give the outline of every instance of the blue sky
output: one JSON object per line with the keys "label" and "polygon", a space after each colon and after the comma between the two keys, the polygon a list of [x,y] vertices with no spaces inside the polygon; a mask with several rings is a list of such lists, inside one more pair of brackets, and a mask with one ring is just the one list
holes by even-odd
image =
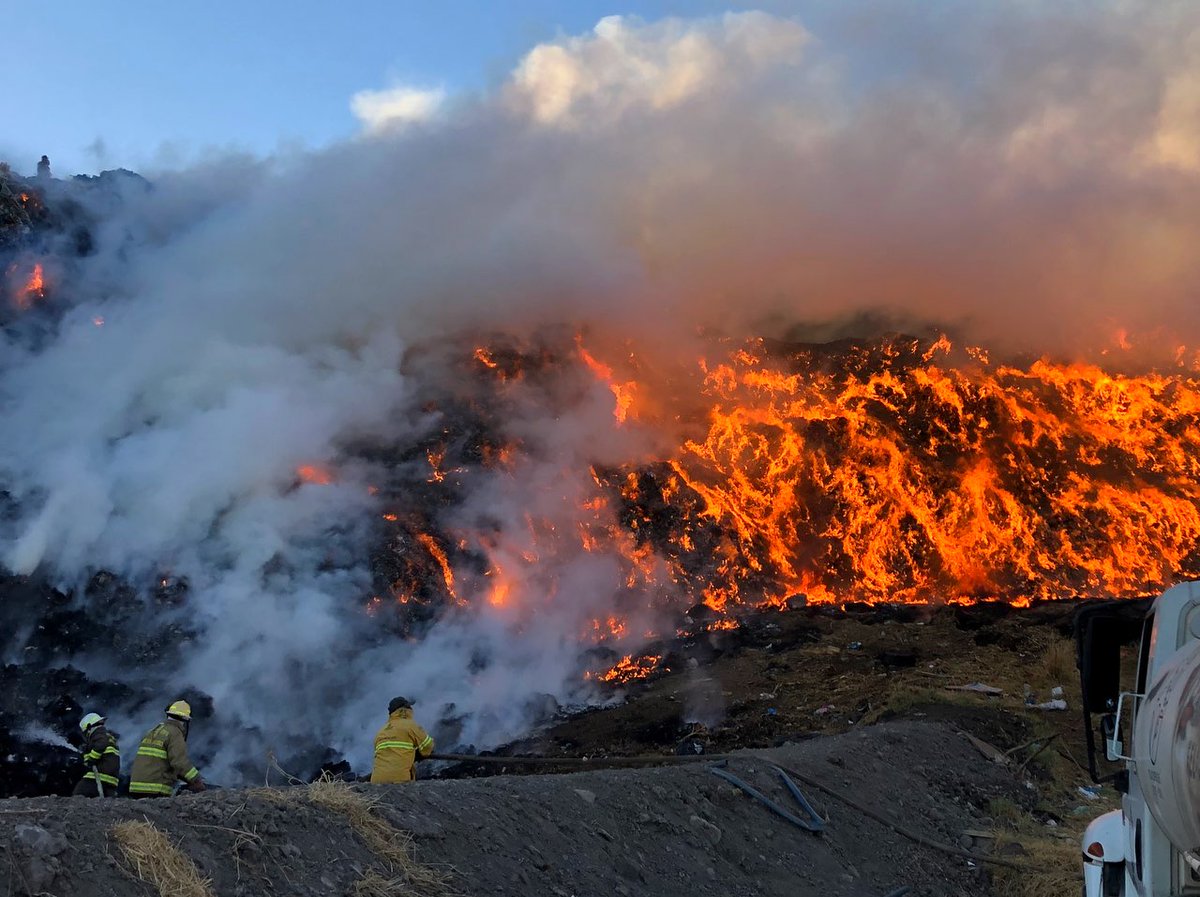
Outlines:
{"label": "blue sky", "polygon": [[358,130],[348,102],[355,92],[402,83],[457,91],[482,89],[501,80],[523,54],[538,42],[589,30],[604,15],[623,14],[655,19],[670,15],[708,15],[731,9],[797,7],[798,3],[689,0],[685,3],[627,0],[625,6],[594,0],[444,0],[429,2],[370,0],[350,3],[213,0],[205,4],[128,1],[115,5],[55,0],[23,4],[18,15],[5,16],[6,51],[0,58],[0,158],[30,174],[40,153],[49,153],[57,176],[121,166],[148,169],[181,165],[213,149],[237,149],[265,155],[282,146],[321,146]]}

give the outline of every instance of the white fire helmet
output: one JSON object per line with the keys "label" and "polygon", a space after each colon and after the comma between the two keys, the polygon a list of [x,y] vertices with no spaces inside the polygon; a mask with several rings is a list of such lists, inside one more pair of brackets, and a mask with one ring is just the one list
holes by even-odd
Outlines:
{"label": "white fire helmet", "polygon": [[85,715],[81,720],[79,724],[80,730],[86,733],[91,728],[106,721],[107,719],[96,713],[92,712]]}

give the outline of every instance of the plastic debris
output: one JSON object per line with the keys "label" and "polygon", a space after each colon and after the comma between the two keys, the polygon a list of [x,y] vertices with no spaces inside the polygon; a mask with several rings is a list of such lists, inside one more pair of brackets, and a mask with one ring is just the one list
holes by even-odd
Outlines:
{"label": "plastic debris", "polygon": [[962,685],[945,686],[947,690],[963,691],[994,696],[1002,695],[1004,693],[1002,689],[979,682]]}
{"label": "plastic debris", "polygon": [[836,709],[834,705],[828,704],[821,707],[814,711],[814,714],[819,716],[827,714]]}
{"label": "plastic debris", "polygon": [[847,645],[847,649],[853,651],[857,651],[862,649],[863,645],[862,641],[853,641]]}
{"label": "plastic debris", "polygon": [[1089,800],[1093,800],[1098,799],[1101,795],[1101,790],[1100,786],[1079,786],[1076,791]]}
{"label": "plastic debris", "polygon": [[1068,709],[1068,703],[1064,700],[1060,698],[1049,701],[1033,705],[1035,708],[1043,710],[1064,711]]}
{"label": "plastic debris", "polygon": [[777,708],[771,707],[767,709],[766,714],[769,716],[777,716]]}
{"label": "plastic debris", "polygon": [[1055,699],[1064,697],[1064,689],[1060,686],[1056,686],[1051,689],[1051,697]]}

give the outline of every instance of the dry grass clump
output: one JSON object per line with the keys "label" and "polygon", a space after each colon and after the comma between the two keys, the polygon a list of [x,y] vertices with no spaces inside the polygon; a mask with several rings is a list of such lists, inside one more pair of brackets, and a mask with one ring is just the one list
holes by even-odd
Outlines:
{"label": "dry grass clump", "polygon": [[261,799],[278,804],[283,804],[294,800],[294,792],[301,791],[306,789],[271,787],[257,787],[244,789],[243,793],[245,797]]}
{"label": "dry grass clump", "polygon": [[1078,674],[1076,670],[1075,642],[1067,637],[1055,641],[1049,645],[1044,654],[1041,661],[1042,670],[1048,683],[1068,687],[1078,682]]}
{"label": "dry grass clump", "polygon": [[353,886],[354,897],[400,897],[408,893],[405,881],[401,879],[386,879],[373,870],[369,870]]}
{"label": "dry grass clump", "polygon": [[1042,833],[1026,832],[1014,835],[1001,835],[997,837],[996,852],[1003,852],[1005,845],[1014,842],[1019,843],[1023,849],[1021,859],[1031,864],[1035,869],[1023,870],[995,867],[993,871],[993,892],[1000,897],[1058,897],[1079,892],[1082,879],[1082,865],[1079,838],[1066,832]]}
{"label": "dry grass clump", "polygon": [[449,893],[449,878],[447,874],[418,863],[411,854],[411,836],[394,828],[376,813],[378,801],[355,790],[347,782],[324,776],[305,788],[308,801],[346,818],[368,847],[392,869],[402,875],[409,888],[423,895],[440,895]]}
{"label": "dry grass clump", "polygon": [[216,897],[210,887],[211,881],[201,877],[195,866],[165,833],[148,822],[131,820],[116,824],[109,831],[138,880],[151,884],[162,897]]}

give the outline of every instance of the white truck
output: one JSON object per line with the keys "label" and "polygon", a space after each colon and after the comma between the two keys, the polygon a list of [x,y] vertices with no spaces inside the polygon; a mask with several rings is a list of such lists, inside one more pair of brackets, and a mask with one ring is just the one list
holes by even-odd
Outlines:
{"label": "white truck", "polygon": [[[1146,608],[1145,603],[1114,602],[1085,606],[1076,615],[1076,634],[1091,776],[1097,782],[1110,782],[1122,795],[1122,807],[1092,820],[1082,839],[1085,897],[1169,897],[1200,894],[1200,582],[1190,582],[1171,587]],[[1133,691],[1121,691],[1121,647],[1135,640],[1139,615],[1141,631]],[[1098,759],[1098,740],[1104,754],[1104,764]]]}

